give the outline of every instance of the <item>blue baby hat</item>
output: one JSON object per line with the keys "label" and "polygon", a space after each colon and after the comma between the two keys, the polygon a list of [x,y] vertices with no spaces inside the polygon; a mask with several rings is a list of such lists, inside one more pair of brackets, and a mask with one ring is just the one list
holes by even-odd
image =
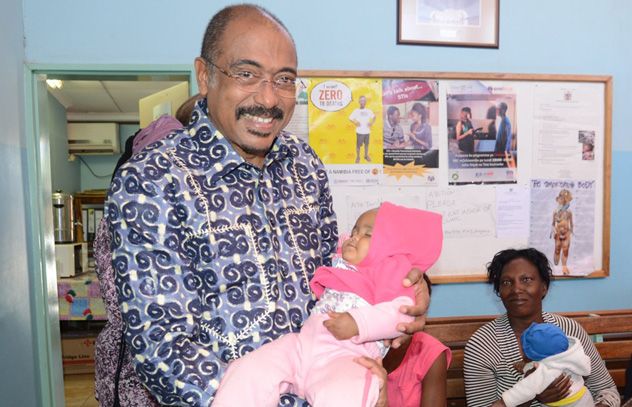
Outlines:
{"label": "blue baby hat", "polygon": [[569,345],[567,336],[564,333],[558,326],[547,323],[532,323],[527,330],[525,330],[521,336],[522,348],[526,357],[533,361],[538,361],[552,355],[566,351]]}

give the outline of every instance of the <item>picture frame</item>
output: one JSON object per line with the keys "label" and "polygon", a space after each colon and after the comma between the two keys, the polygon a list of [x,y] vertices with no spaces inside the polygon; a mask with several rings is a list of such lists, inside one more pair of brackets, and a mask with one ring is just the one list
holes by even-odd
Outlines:
{"label": "picture frame", "polygon": [[438,0],[397,0],[398,9],[397,14],[397,44],[451,46],[489,48],[499,48],[499,0],[456,0],[452,1]]}

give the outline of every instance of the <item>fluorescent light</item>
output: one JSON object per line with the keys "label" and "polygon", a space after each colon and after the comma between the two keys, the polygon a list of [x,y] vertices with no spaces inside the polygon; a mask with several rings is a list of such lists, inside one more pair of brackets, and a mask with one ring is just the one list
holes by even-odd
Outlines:
{"label": "fluorescent light", "polygon": [[49,87],[53,89],[60,89],[63,87],[63,83],[62,80],[52,79],[47,79],[46,82]]}

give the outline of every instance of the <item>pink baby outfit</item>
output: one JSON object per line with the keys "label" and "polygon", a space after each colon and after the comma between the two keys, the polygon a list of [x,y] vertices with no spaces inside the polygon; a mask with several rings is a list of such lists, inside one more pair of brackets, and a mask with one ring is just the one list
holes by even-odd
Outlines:
{"label": "pink baby outfit", "polygon": [[[379,382],[369,371],[353,360],[361,355],[373,358],[384,356],[386,349],[380,340],[400,336],[395,326],[400,322],[410,322],[411,318],[399,312],[400,306],[414,304],[414,289],[402,287],[402,281],[413,267],[426,271],[439,257],[442,244],[441,216],[430,212],[406,208],[384,202],[378,210],[368,254],[356,267],[342,261],[339,267],[319,267],[309,285],[319,299],[300,332],[286,335],[231,363],[212,402],[214,407],[235,406],[277,406],[280,394],[293,393],[305,399],[314,407],[354,407],[375,406],[379,392]],[[337,340],[322,324],[328,318],[327,311],[349,312],[358,324],[359,335],[348,340]]]}

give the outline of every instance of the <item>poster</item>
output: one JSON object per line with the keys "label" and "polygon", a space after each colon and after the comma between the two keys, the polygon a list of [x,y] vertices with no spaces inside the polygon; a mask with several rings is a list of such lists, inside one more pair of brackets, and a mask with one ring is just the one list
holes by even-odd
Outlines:
{"label": "poster", "polygon": [[404,184],[411,185],[436,185],[437,181],[436,172],[439,166],[439,124],[438,81],[413,80],[405,79],[384,79],[382,83],[383,123],[383,159],[384,169],[383,184],[398,185]]}
{"label": "poster", "polygon": [[518,146],[517,99],[515,90],[511,87],[498,82],[470,81],[456,81],[451,83],[446,97],[447,117],[449,183],[453,185],[499,183],[516,183],[518,166]]}
{"label": "poster", "polygon": [[294,112],[290,120],[284,130],[296,136],[304,142],[308,142],[309,138],[308,115],[308,98],[307,89],[309,85],[309,79],[303,78],[299,78],[297,82],[296,99]]}
{"label": "poster", "polygon": [[352,78],[328,79],[311,78],[308,90],[309,142],[326,166],[330,181],[334,185],[374,185],[378,183],[382,168],[382,89],[381,80]]}
{"label": "poster", "polygon": [[533,179],[531,183],[531,208],[529,245],[545,253],[551,262],[554,275],[562,275],[585,276],[595,270],[593,253],[595,212],[595,197],[596,181]]}
{"label": "poster", "polygon": [[534,177],[546,177],[584,179],[592,179],[597,171],[596,167],[599,160],[595,160],[595,156],[601,157],[603,153],[603,98],[599,97],[600,93],[598,88],[586,86],[585,84],[538,84],[534,88],[533,146],[534,162]]}

